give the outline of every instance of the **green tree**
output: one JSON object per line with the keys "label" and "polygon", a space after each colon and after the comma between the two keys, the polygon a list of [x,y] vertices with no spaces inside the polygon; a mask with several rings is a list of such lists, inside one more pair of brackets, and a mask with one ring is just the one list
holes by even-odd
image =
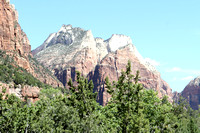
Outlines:
{"label": "green tree", "polygon": [[149,123],[148,119],[145,118],[146,114],[143,113],[144,107],[143,101],[141,97],[143,89],[144,89],[142,85],[138,83],[139,77],[139,71],[137,71],[136,76],[132,75],[131,72],[131,62],[129,61],[125,71],[126,72],[122,71],[120,76],[118,82],[114,82],[112,86],[107,77],[106,79],[106,83],[108,91],[107,92],[112,96],[111,100],[108,104],[107,106],[110,107],[111,111],[116,109],[114,116],[117,120],[119,124],[120,128],[119,127],[119,132],[127,133],[128,132],[138,132],[136,133],[145,132],[149,132]]}
{"label": "green tree", "polygon": [[99,104],[96,101],[97,93],[93,93],[93,90],[94,86],[92,80],[89,83],[87,79],[82,76],[80,72],[76,72],[77,78],[76,76],[77,80],[76,81],[78,85],[73,85],[72,80],[69,80],[68,84],[69,86],[70,94],[68,97],[68,106],[75,108],[77,110],[80,120],[80,124],[78,125],[80,133],[81,132],[91,132],[100,131],[102,127],[102,125],[101,118],[103,118],[103,116],[101,116],[100,109],[101,108]]}
{"label": "green tree", "polygon": [[15,77],[14,82],[16,85],[21,84],[22,84],[26,81],[25,80],[23,76],[20,72],[15,72]]}
{"label": "green tree", "polygon": [[178,121],[179,125],[178,123],[178,129],[177,127],[176,131],[182,133],[180,132],[196,133],[200,132],[200,128],[198,124],[199,116],[200,113],[198,111],[194,111],[189,105],[188,101],[182,97],[180,97],[178,101],[178,104],[176,103],[173,104],[173,112],[177,117]]}

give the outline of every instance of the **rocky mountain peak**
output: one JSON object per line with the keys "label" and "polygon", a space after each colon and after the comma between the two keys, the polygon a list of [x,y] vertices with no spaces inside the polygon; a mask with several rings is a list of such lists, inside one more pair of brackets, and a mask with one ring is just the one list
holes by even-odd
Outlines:
{"label": "rocky mountain peak", "polygon": [[95,38],[90,30],[86,30],[79,28],[74,28],[70,25],[63,25],[59,31],[50,35],[44,43],[38,48],[32,52],[35,58],[41,63],[52,71],[63,84],[65,86],[70,78],[75,81],[75,71],[80,71],[82,74],[90,79],[92,79],[95,85],[94,90],[99,93],[98,100],[100,104],[104,105],[108,102],[109,98],[109,93],[108,95],[104,86],[105,77],[108,76],[111,81],[116,80],[119,78],[121,70],[126,68],[126,65],[129,59],[133,65],[132,69],[135,73],[138,69],[141,73],[141,78],[140,82],[144,85],[145,88],[157,90],[160,98],[161,96],[168,95],[171,99],[172,95],[171,89],[167,83],[162,80],[158,71],[146,60],[142,57],[133,44],[131,38],[127,36],[119,34],[113,34],[109,39],[105,40],[101,38]]}
{"label": "rocky mountain peak", "polygon": [[196,77],[193,81],[192,79],[189,83],[190,86],[194,85],[192,86],[199,86],[200,88],[200,76]]}
{"label": "rocky mountain peak", "polygon": [[125,46],[129,44],[132,44],[132,41],[130,37],[120,34],[114,34],[107,40],[108,44],[108,47],[110,52],[114,52],[115,51],[121,47]]}
{"label": "rocky mountain peak", "polygon": [[58,32],[66,32],[72,29],[72,25],[64,25],[64,23]]}
{"label": "rocky mountain peak", "polygon": [[91,30],[85,30],[78,27],[72,27],[72,25],[62,25],[62,26],[59,31],[51,34],[49,36],[44,42],[43,44],[34,50],[32,52],[33,56],[34,55],[43,50],[51,46],[58,44],[60,45],[60,44],[68,46],[71,45],[75,46],[79,45],[80,49],[81,48],[88,46],[92,43],[91,42],[95,43],[94,37],[93,36]]}
{"label": "rocky mountain peak", "polygon": [[[54,55],[59,57],[62,56],[63,58],[68,55],[71,58],[65,58],[65,63],[70,61],[72,57],[76,57],[75,56],[77,51],[80,51],[86,47],[94,50],[95,52],[95,58],[97,58],[95,62],[100,62],[108,53],[117,51],[119,49],[126,47],[133,53],[135,57],[137,57],[141,64],[142,64],[150,71],[154,73],[159,75],[159,73],[153,65],[142,57],[136,48],[133,44],[131,38],[128,36],[120,34],[113,34],[109,39],[105,40],[101,38],[94,38],[91,30],[85,30],[77,27],[73,28],[72,25],[62,25],[62,26],[58,32],[49,35],[49,36],[43,44],[32,52],[38,60],[43,60],[44,56],[43,55],[50,54],[54,53]],[[59,64],[64,61],[62,60],[54,59],[48,59],[49,62],[54,62],[54,64]],[[47,58],[51,57],[52,56],[48,56]],[[54,46],[52,46],[56,44],[58,45]],[[43,53],[38,53],[41,51]],[[60,51],[61,52],[56,52],[56,51]],[[50,47],[52,48],[47,48]],[[60,65],[55,65],[58,66]]]}
{"label": "rocky mountain peak", "polygon": [[181,93],[181,95],[189,101],[190,105],[192,108],[197,110],[199,108],[198,105],[200,105],[200,76],[196,77],[193,81],[192,79],[189,83],[184,89]]}

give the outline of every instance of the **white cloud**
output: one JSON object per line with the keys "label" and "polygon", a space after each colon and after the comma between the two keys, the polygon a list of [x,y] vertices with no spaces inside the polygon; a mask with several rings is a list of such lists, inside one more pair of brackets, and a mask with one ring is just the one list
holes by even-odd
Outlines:
{"label": "white cloud", "polygon": [[195,78],[192,76],[188,76],[181,79],[182,80],[191,80]]}
{"label": "white cloud", "polygon": [[155,60],[149,58],[145,58],[145,61],[149,63],[155,67],[160,66],[160,63]]}

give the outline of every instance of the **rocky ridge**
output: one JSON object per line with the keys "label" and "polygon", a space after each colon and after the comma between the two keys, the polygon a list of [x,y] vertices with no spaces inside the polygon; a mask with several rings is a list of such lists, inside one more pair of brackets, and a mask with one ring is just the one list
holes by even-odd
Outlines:
{"label": "rocky ridge", "polygon": [[135,46],[134,46],[130,37],[123,35],[115,34],[111,36],[111,38],[104,40],[101,38],[94,38],[90,30],[84,30],[80,28],[74,28],[70,25],[63,25],[59,31],[50,35],[43,44],[34,50],[32,52],[35,58],[42,64],[46,67],[50,69],[61,82],[66,86],[67,81],[71,78],[75,81],[75,71],[77,70],[81,72],[85,76],[93,80],[95,86],[94,91],[98,91],[98,100],[100,104],[105,105],[110,97],[107,93],[104,85],[104,81],[107,75],[112,81],[117,80],[120,75],[121,70],[125,68],[129,59],[132,63],[132,68],[133,72],[140,71],[141,78],[140,81],[147,89],[153,89],[157,91],[160,98],[161,97],[167,94],[172,102],[172,94],[171,89],[167,83],[161,79],[160,74],[155,68],[140,55]]}

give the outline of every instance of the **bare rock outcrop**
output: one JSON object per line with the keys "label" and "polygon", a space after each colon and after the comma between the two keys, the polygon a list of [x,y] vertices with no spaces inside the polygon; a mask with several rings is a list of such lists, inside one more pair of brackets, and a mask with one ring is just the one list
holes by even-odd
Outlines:
{"label": "bare rock outcrop", "polygon": [[200,107],[198,107],[200,104],[200,76],[198,77],[197,77],[193,80],[189,82],[189,83],[184,89],[181,93],[182,96],[186,99],[187,99],[191,107],[196,110]]}
{"label": "bare rock outcrop", "polygon": [[18,14],[16,10],[15,9],[14,5],[11,5],[8,0],[0,0],[0,50],[6,51],[7,54],[14,58],[15,61],[17,65],[23,68],[33,75],[33,76],[37,78],[42,82],[55,86],[61,86],[63,85],[48,73],[49,72],[43,71],[46,69],[41,66],[31,59],[32,57],[31,50],[31,46],[28,39],[26,35],[22,30],[18,22]]}
{"label": "bare rock outcrop", "polygon": [[10,5],[9,2],[10,1],[0,0],[0,49],[6,51],[8,55],[14,56],[15,61],[17,62],[19,66],[24,68],[30,71],[30,65],[28,61],[28,55],[31,55],[31,47],[28,39],[26,35],[22,30],[18,22],[18,14],[14,7],[14,5]]}
{"label": "bare rock outcrop", "polygon": [[134,75],[138,69],[140,73],[140,78],[139,82],[142,83],[145,88],[149,89],[153,89],[158,92],[158,96],[161,98],[165,95],[169,95],[169,100],[172,101],[172,91],[168,84],[164,81],[161,78],[159,72],[151,70],[149,67],[142,63],[141,59],[139,59],[135,53],[136,49],[132,44],[128,45],[119,49],[112,53],[109,53],[96,67],[95,71],[94,72],[94,76],[90,79],[93,79],[96,91],[99,92],[98,99],[100,104],[104,105],[108,102],[110,98],[109,94],[107,94],[104,82],[106,77],[108,76],[111,82],[112,81],[117,81],[121,73],[121,70],[125,70],[128,60],[130,60],[132,64],[132,71]]}
{"label": "bare rock outcrop", "polygon": [[90,30],[87,31],[80,28],[74,28],[70,25],[63,25],[59,31],[50,35],[43,44],[34,50],[32,52],[35,58],[46,67],[50,69],[65,86],[70,78],[75,81],[75,71],[78,70],[85,76],[94,81],[94,91],[98,91],[98,102],[103,105],[107,103],[110,97],[107,93],[104,82],[107,75],[111,81],[118,80],[121,70],[123,69],[125,70],[128,60],[130,60],[132,64],[132,68],[133,72],[140,71],[140,82],[148,89],[153,89],[158,92],[158,97],[163,97],[164,95],[168,95],[171,102],[172,100],[172,91],[168,84],[160,78],[160,73],[148,62],[141,56],[135,47],[132,43],[132,40],[128,36],[116,34],[112,35],[110,39],[104,40],[101,38],[94,38]]}
{"label": "bare rock outcrop", "polygon": [[[13,58],[15,63],[13,63],[15,67],[21,67],[26,70],[42,82],[53,86],[56,87],[60,86],[61,87],[63,86],[61,82],[60,82],[53,76],[52,75],[50,71],[46,70],[46,68],[42,67],[37,61],[32,58],[33,57],[31,51],[31,46],[28,39],[26,35],[21,28],[18,22],[18,13],[15,9],[15,6],[10,4],[10,0],[0,0],[0,50],[6,52],[6,54]],[[3,85],[8,89],[8,93],[15,93],[18,97],[22,98],[21,97],[26,95],[33,100],[38,98],[37,94],[39,89],[36,87],[24,86],[24,88],[19,89],[14,89],[10,86],[5,84]]]}
{"label": "bare rock outcrop", "polygon": [[6,94],[13,94],[20,98],[20,99],[25,100],[25,98],[29,99],[31,102],[35,102],[35,101],[39,100],[39,93],[41,89],[41,88],[31,86],[25,85],[24,86],[18,85],[15,89],[14,84],[15,83],[10,83],[8,84],[0,82],[0,93],[2,93],[3,89],[6,89]]}

